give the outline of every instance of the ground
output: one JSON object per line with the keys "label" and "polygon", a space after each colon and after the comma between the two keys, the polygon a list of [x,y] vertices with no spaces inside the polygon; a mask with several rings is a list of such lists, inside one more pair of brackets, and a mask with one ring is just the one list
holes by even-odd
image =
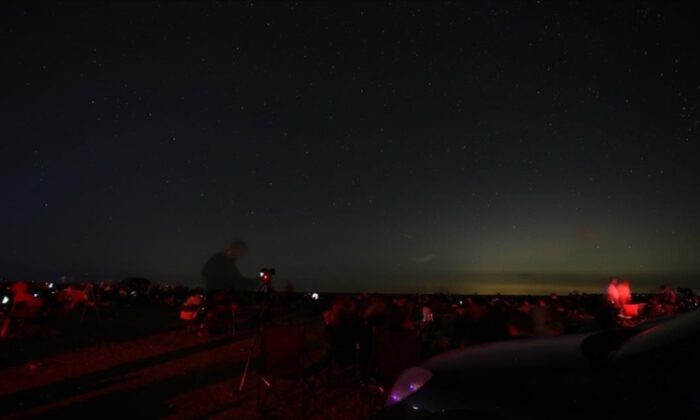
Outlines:
{"label": "ground", "polygon": [[[171,418],[255,418],[258,378],[256,371],[257,341],[254,328],[246,327],[245,317],[235,336],[199,336],[185,330],[173,309],[131,306],[96,314],[89,314],[84,322],[74,319],[60,320],[55,330],[44,330],[40,336],[17,338],[0,342],[0,417],[124,417],[129,416]],[[353,370],[334,367],[329,379],[325,371],[314,378],[317,400],[312,400],[305,416],[313,418],[366,418],[381,405],[381,396],[372,388],[362,387]],[[301,418],[301,408],[298,388],[281,382],[276,397],[271,400],[265,418]],[[318,316],[278,312],[274,316],[306,324],[310,354],[317,355],[323,352],[322,323]],[[242,391],[238,390],[244,368],[251,351],[253,355],[250,372]]]}

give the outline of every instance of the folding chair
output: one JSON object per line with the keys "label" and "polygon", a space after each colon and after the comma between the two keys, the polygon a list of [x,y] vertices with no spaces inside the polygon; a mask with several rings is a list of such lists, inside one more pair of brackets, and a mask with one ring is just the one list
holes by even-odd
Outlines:
{"label": "folding chair", "polygon": [[302,418],[306,412],[308,397],[313,397],[313,387],[310,379],[318,370],[318,365],[309,365],[305,349],[305,325],[297,325],[268,324],[261,328],[258,390],[257,401],[257,415],[262,416],[268,398],[273,390],[275,384],[281,380],[291,382],[294,386],[290,389],[299,389],[301,393],[301,402]]}

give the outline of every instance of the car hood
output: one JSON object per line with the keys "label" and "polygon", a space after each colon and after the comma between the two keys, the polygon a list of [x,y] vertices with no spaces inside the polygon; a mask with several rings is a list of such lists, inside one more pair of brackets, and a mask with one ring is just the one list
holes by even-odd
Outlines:
{"label": "car hood", "polygon": [[585,366],[590,364],[582,350],[582,342],[593,334],[577,334],[551,338],[538,338],[514,340],[480,345],[468,348],[455,350],[441,354],[427,361],[423,366],[434,373],[446,370],[475,369],[504,368],[568,368]]}
{"label": "car hood", "polygon": [[602,382],[591,375],[598,375],[599,369],[587,369],[595,363],[586,357],[582,349],[584,340],[594,334],[582,334],[548,338],[522,339],[481,345],[440,354],[421,365],[432,373],[431,379],[417,392],[404,402],[410,406],[435,412],[447,409],[469,409],[475,412],[496,413],[504,418],[521,418],[518,413],[533,404],[544,408],[543,397],[561,393],[573,395],[587,394]]}

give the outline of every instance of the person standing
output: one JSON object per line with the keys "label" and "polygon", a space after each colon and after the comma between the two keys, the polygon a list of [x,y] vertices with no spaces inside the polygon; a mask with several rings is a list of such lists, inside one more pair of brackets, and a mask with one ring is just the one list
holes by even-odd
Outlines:
{"label": "person standing", "polygon": [[620,307],[619,297],[618,284],[619,280],[615,277],[611,277],[607,288],[605,297],[607,303],[614,307]]}
{"label": "person standing", "polygon": [[618,297],[620,304],[619,306],[624,307],[624,305],[631,304],[632,302],[631,290],[630,283],[628,279],[623,279],[618,285],[617,289],[618,293]]}
{"label": "person standing", "polygon": [[250,289],[254,280],[244,277],[240,272],[237,266],[237,260],[248,253],[248,247],[243,241],[234,241],[227,246],[224,251],[213,254],[206,263],[202,270],[202,274],[206,281],[206,288],[209,293],[216,291],[227,291],[235,289]]}

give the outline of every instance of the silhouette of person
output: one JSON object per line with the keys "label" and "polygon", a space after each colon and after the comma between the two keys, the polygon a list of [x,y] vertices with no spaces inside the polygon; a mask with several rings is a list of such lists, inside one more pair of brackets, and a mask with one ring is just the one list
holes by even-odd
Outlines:
{"label": "silhouette of person", "polygon": [[227,291],[232,289],[241,288],[248,289],[254,280],[244,277],[239,271],[236,263],[238,259],[248,253],[248,247],[243,241],[234,241],[227,246],[224,251],[213,254],[206,263],[201,271],[206,280],[206,288],[209,292],[218,290]]}
{"label": "silhouette of person", "polygon": [[624,305],[631,304],[632,300],[631,288],[630,283],[628,279],[622,279],[617,285],[620,306],[624,307]]}
{"label": "silhouette of person", "polygon": [[619,280],[615,277],[611,277],[606,292],[605,296],[606,296],[607,303],[614,307],[620,307],[618,286]]}

